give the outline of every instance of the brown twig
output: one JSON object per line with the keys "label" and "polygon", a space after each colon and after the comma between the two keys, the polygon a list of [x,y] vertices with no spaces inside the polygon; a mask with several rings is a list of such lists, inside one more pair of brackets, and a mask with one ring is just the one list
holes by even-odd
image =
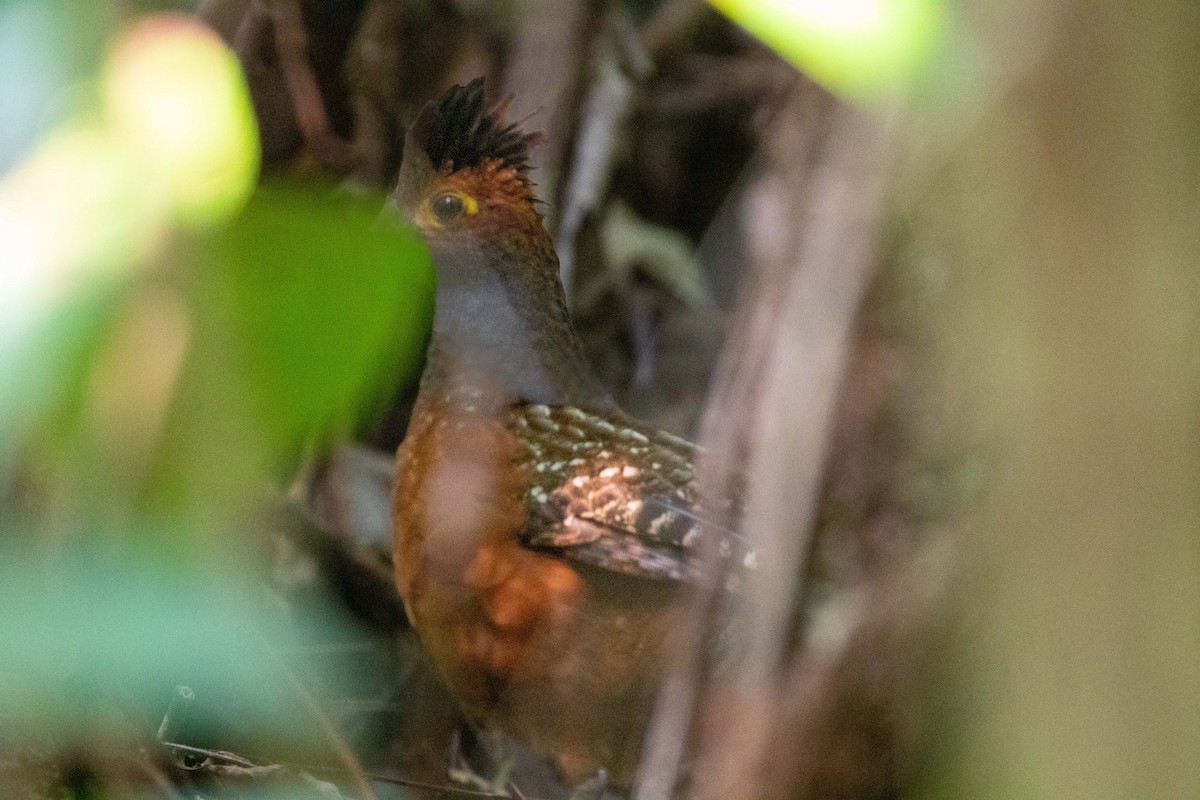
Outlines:
{"label": "brown twig", "polygon": [[266,0],[269,4],[274,33],[274,41],[289,94],[292,100],[296,122],[309,149],[324,162],[339,170],[348,166],[352,156],[350,146],[334,134],[326,111],[325,102],[310,60],[310,50],[300,0]]}
{"label": "brown twig", "polygon": [[[749,453],[748,485],[741,531],[760,557],[759,566],[739,595],[723,596],[724,581],[718,578],[693,600],[689,629],[670,674],[651,731],[639,797],[654,800],[673,796],[682,758],[682,742],[688,730],[698,731],[697,777],[691,789],[704,797],[753,797],[772,733],[772,700],[783,671],[786,643],[794,636],[795,598],[803,596],[818,499],[842,376],[849,359],[852,325],[873,264],[872,250],[886,173],[890,128],[850,108],[818,102],[829,122],[811,163],[797,156],[797,142],[811,137],[813,95],[797,90],[771,129],[764,178],[747,192],[746,211],[756,275],[743,302],[745,324],[730,337],[701,440],[722,459],[706,463],[707,487],[719,496],[728,492],[733,474],[729,459]],[[713,627],[727,624],[736,619],[743,646],[734,662],[719,664],[712,680],[706,682],[704,648]]]}
{"label": "brown twig", "polygon": [[[795,636],[795,599],[804,597],[824,470],[835,418],[834,411],[851,350],[853,324],[872,269],[883,193],[889,171],[894,119],[873,117],[843,105],[834,110],[826,145],[807,182],[807,195],[799,204],[785,195],[764,200],[801,220],[791,241],[785,237],[783,249],[762,251],[758,258],[783,259],[792,266],[762,383],[752,440],[743,531],[761,559],[733,613],[745,635],[746,650],[735,665],[728,665],[730,703],[735,719],[725,718],[721,725],[739,730],[739,737],[710,736],[701,744],[701,784],[707,797],[754,796],[756,777],[762,773],[772,725],[772,710],[788,641]],[[753,219],[768,217],[768,207],[754,208]],[[784,192],[794,192],[798,182],[790,180]]]}
{"label": "brown twig", "polygon": [[[743,282],[738,325],[730,332],[714,377],[713,388],[699,437],[706,450],[698,469],[705,496],[716,499],[731,496],[738,467],[744,462],[749,444],[749,418],[744,410],[758,408],[761,381],[780,313],[781,287],[787,280],[787,263],[782,259],[760,260]],[[639,800],[667,800],[673,796],[680,777],[689,733],[694,727],[699,697],[711,668],[707,653],[720,621],[724,587],[724,562],[712,548],[701,555],[711,580],[693,590],[684,619],[671,644],[672,656],[649,730],[637,787]],[[817,135],[829,104],[828,96],[811,91],[811,85],[803,83],[781,107],[773,126],[776,148],[786,143],[792,170],[802,171],[807,160],[804,156],[822,140]],[[742,210],[761,182],[775,179],[768,169],[726,212]],[[736,520],[717,520],[727,529],[736,526]],[[702,541],[716,541],[718,537],[704,537]],[[709,240],[701,248],[713,246]]]}
{"label": "brown twig", "polygon": [[[601,4],[593,0],[538,0],[528,4],[511,46],[511,56],[501,83],[505,93],[513,92],[516,96],[512,117],[518,119],[532,112],[538,112],[538,122],[546,136],[546,143],[532,150],[530,161],[539,186],[539,195],[553,205],[558,196],[560,179],[575,118],[577,96],[587,55],[592,50],[592,35],[597,26]],[[552,233],[557,227],[557,216],[551,204],[547,222]]]}
{"label": "brown twig", "polygon": [[[170,750],[197,756],[216,762],[221,766],[245,770],[284,769],[293,772],[328,775],[335,774],[354,778],[347,770],[324,766],[283,762],[268,764],[259,764],[253,759],[233,752],[209,749],[170,741],[163,741],[162,745]],[[437,794],[468,798],[480,798],[484,800],[511,800],[512,795],[466,789],[460,787],[439,785],[395,776],[363,771],[361,777],[374,781],[407,787]]]}
{"label": "brown twig", "polygon": [[573,286],[576,246],[581,229],[586,219],[601,203],[610,182],[616,144],[620,133],[627,123],[635,94],[634,82],[622,72],[615,30],[616,21],[609,18],[597,44],[592,62],[591,81],[581,104],[579,130],[572,155],[570,172],[562,191],[557,231],[555,237],[560,267],[560,275],[569,297],[573,296]]}

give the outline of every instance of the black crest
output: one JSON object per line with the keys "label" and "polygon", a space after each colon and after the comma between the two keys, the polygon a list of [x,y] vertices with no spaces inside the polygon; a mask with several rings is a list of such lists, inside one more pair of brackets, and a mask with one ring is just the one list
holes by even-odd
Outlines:
{"label": "black crest", "polygon": [[513,95],[507,96],[489,110],[486,106],[483,77],[478,77],[465,86],[457,85],[445,92],[441,98],[426,104],[411,129],[414,140],[423,148],[436,169],[451,163],[453,170],[478,166],[486,160],[498,160],[502,166],[514,168],[523,175],[528,169],[529,148],[544,141],[541,132],[527,133],[521,130],[518,123],[506,124],[505,113]]}

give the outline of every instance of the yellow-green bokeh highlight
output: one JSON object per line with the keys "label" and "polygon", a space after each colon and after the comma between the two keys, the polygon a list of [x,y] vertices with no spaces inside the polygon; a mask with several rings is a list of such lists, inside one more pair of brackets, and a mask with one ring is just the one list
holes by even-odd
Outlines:
{"label": "yellow-green bokeh highlight", "polygon": [[828,89],[852,99],[864,99],[903,87],[930,57],[942,24],[945,9],[941,0],[709,0],[712,5]]}
{"label": "yellow-green bokeh highlight", "polygon": [[237,59],[216,33],[192,18],[181,14],[162,14],[145,19],[128,31],[112,48],[103,70],[102,83],[107,124],[139,149],[140,154],[166,179],[176,217],[183,224],[204,225],[226,219],[239,209],[253,190],[259,167],[259,143],[249,93]]}
{"label": "yellow-green bokeh highlight", "polygon": [[7,252],[0,268],[0,351],[15,344],[37,319],[98,278],[124,272],[151,248],[163,227],[167,212],[160,192],[154,192],[155,177],[134,146],[102,126],[86,122],[59,128],[42,142],[26,161],[14,168],[0,184],[0,238]]}
{"label": "yellow-green bokeh highlight", "polygon": [[94,83],[80,84],[75,111],[41,139],[29,155],[0,178],[0,238],[6,251],[0,261],[0,372],[9,379],[0,390],[0,437],[20,427],[17,405],[31,413],[53,397],[38,397],[33,387],[62,386],[51,378],[67,368],[48,355],[74,352],[76,346],[60,347],[74,327],[63,319],[68,310],[136,275],[156,258],[175,227],[208,227],[236,216],[254,189],[259,167],[258,135],[246,84],[236,57],[214,32],[184,14],[160,14],[143,19],[116,37]]}
{"label": "yellow-green bokeh highlight", "polygon": [[258,137],[247,88],[236,57],[210,29],[179,13],[150,16],[132,27],[112,46],[99,83],[103,114],[81,111],[49,133],[26,159],[0,178],[0,235],[6,254],[0,265],[0,354],[20,346],[24,333],[45,314],[104,275],[132,272],[151,259],[174,221],[189,226],[213,224],[234,216],[254,189],[259,165]]}

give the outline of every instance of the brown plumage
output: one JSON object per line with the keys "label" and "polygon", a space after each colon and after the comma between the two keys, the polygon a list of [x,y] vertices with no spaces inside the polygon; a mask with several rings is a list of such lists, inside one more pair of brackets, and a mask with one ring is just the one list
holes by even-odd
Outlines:
{"label": "brown plumage", "polygon": [[398,586],[413,624],[463,708],[477,724],[506,732],[554,760],[566,778],[577,783],[604,767],[618,786],[632,777],[662,663],[663,646],[682,582],[690,577],[689,553],[698,533],[692,445],[625,416],[592,377],[570,322],[552,244],[542,224],[527,172],[528,147],[538,139],[503,120],[507,99],[487,111],[481,78],[427,105],[408,133],[395,202],[417,223],[431,249],[438,273],[435,320],[426,369],[408,432],[398,452],[393,511]]}

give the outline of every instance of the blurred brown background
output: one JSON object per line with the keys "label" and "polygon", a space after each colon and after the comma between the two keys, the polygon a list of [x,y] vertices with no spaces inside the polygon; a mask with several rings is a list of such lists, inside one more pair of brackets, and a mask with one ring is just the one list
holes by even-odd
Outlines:
{"label": "blurred brown background", "polygon": [[[133,256],[134,276],[62,303],[23,366],[0,396],[0,537],[0,794],[6,797],[469,797],[450,781],[452,738],[475,772],[493,770],[428,669],[391,588],[387,506],[391,452],[403,434],[427,319],[429,278],[416,255],[370,231],[399,163],[404,129],[425,101],[480,74],[549,137],[533,158],[576,319],[596,370],[626,410],[707,447],[701,475],[713,495],[744,491],[740,530],[769,560],[739,594],[698,587],[646,748],[640,798],[1200,797],[1200,561],[1197,448],[1200,83],[1194,68],[1200,8],[1185,2],[1096,6],[1047,0],[946,5],[936,43],[914,80],[867,98],[830,91],[711,8],[689,0],[206,0],[197,4],[13,2],[0,6],[16,77],[0,86],[15,121],[4,129],[0,212],[33,204],[33,184],[12,178],[61,121],[96,116],[87,94],[109,41],[143,14],[175,9],[205,20],[238,56],[258,129],[262,187],[241,213],[202,229],[171,223]],[[514,783],[529,797],[566,796],[513,742]],[[734,660],[715,660],[710,641],[731,626],[745,639]],[[85,240],[64,210],[62,225],[29,236]],[[0,227],[15,259],[23,238]]]}

